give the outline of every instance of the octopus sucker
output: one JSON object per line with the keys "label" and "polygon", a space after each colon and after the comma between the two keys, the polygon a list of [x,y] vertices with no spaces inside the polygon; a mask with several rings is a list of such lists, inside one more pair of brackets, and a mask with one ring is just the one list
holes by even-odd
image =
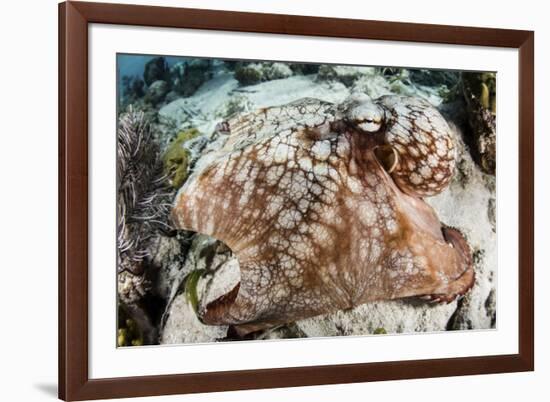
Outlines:
{"label": "octopus sucker", "polygon": [[191,175],[176,197],[172,213],[179,228],[209,235],[225,243],[239,260],[241,282],[225,295],[199,308],[198,315],[204,323],[212,325],[230,325],[241,335],[313,316],[352,308],[367,302],[415,297],[440,302],[449,302],[466,293],[473,285],[475,277],[470,247],[460,232],[441,223],[435,211],[422,199],[442,192],[451,180],[455,167],[455,149],[452,131],[437,110],[426,101],[410,97],[386,96],[373,100],[363,94],[354,94],[338,105],[309,98],[230,119],[218,125],[226,139],[225,144],[202,166]]}

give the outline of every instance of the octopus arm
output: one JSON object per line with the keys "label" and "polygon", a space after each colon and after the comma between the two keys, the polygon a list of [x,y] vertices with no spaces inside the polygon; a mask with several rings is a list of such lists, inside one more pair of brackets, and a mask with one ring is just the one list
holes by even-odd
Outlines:
{"label": "octopus arm", "polygon": [[420,199],[401,192],[393,185],[388,183],[389,188],[394,187],[394,201],[399,230],[386,237],[386,242],[388,246],[384,261],[386,275],[384,279],[384,287],[392,298],[423,296],[439,301],[451,301],[464,294],[473,286],[475,278],[471,250],[464,236],[457,230],[441,224],[433,208]]}
{"label": "octopus arm", "polygon": [[314,128],[330,122],[334,119],[335,111],[335,106],[331,103],[312,98],[305,98],[298,101],[292,102],[288,104],[266,108],[262,108],[252,113],[242,115],[238,115],[220,124],[225,134],[229,134],[230,137],[224,148],[233,150],[244,147],[261,140],[266,137],[272,137],[293,129],[304,127]]}

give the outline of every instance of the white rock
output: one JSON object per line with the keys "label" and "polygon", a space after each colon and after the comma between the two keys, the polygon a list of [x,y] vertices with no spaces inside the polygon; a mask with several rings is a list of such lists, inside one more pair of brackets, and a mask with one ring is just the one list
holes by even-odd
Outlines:
{"label": "white rock", "polygon": [[172,301],[160,339],[160,344],[206,343],[215,341],[226,336],[227,330],[227,326],[210,326],[202,324],[198,319],[191,305],[187,300],[186,296],[182,293]]}
{"label": "white rock", "polygon": [[271,80],[282,79],[287,78],[293,75],[293,71],[291,69],[288,64],[282,63],[274,63],[263,71],[266,79]]}

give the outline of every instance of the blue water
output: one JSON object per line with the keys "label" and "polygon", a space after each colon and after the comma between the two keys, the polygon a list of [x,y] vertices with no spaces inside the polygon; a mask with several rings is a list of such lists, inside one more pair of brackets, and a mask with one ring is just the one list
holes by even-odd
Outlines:
{"label": "blue water", "polygon": [[[143,55],[123,54],[119,54],[117,57],[117,66],[119,74],[119,77],[128,76],[137,76],[141,78],[143,77],[144,68],[147,62],[154,58],[159,57],[158,55]],[[189,60],[189,58],[172,56],[164,56],[165,59],[169,67],[170,67],[177,63]]]}

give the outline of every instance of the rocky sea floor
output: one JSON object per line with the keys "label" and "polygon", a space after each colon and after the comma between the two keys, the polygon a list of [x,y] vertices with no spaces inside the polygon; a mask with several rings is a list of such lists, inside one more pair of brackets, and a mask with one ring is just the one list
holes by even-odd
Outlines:
{"label": "rocky sea floor", "polygon": [[[166,182],[154,189],[168,205],[193,169],[207,162],[209,152],[219,146],[214,133],[216,125],[231,116],[310,97],[334,103],[342,103],[351,93],[362,92],[374,99],[386,94],[399,94],[424,98],[439,109],[454,131],[459,152],[456,172],[449,187],[437,196],[426,198],[444,224],[457,228],[466,238],[473,252],[476,276],[475,286],[461,299],[444,305],[412,299],[369,303],[349,310],[307,319],[251,335],[248,339],[271,339],[478,329],[488,329],[496,327],[496,301],[497,259],[495,179],[494,75],[390,68],[274,63],[260,63],[187,60],[168,65],[163,58],[153,58],[145,66],[142,76],[121,76],[121,96],[119,106],[121,119],[128,110],[141,111],[150,128],[148,142],[158,149],[157,158],[163,172],[159,179]],[[171,229],[168,215],[158,212],[164,221],[159,227],[144,227],[137,218],[125,227],[126,244],[139,244],[143,252],[134,268],[124,253],[119,256],[119,346],[223,341],[237,339],[228,326],[203,326],[195,312],[197,307],[217,298],[233,288],[240,280],[238,261],[224,244],[208,236]],[[141,233],[137,241],[132,231]],[[130,214],[127,210],[119,209],[119,213]]]}

